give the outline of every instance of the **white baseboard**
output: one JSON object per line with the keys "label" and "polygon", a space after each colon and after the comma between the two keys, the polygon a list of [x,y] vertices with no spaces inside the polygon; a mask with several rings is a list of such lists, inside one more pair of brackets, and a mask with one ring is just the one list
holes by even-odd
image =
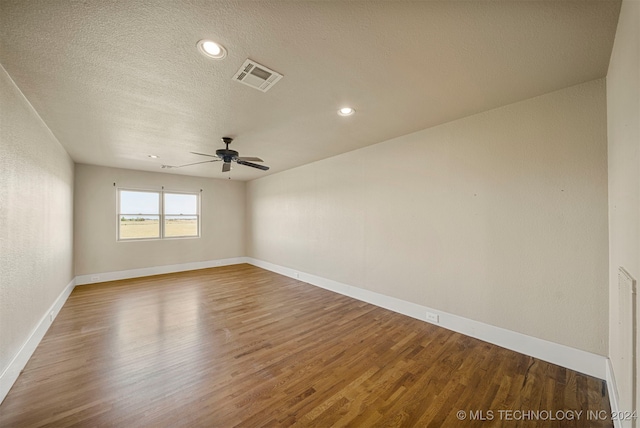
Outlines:
{"label": "white baseboard", "polygon": [[243,263],[246,263],[246,257],[231,258],[197,262],[141,268],[128,270],[98,273],[76,276],[76,285],[81,285],[119,280],[179,272],[231,265]]}
{"label": "white baseboard", "polygon": [[[201,262],[196,262],[78,276],[71,281],[42,318],[20,350],[0,377],[0,403],[2,402],[51,324],[50,313],[55,318],[76,285],[102,282],[222,266],[246,263],[378,306],[426,322],[426,312],[437,314],[439,318],[438,326],[527,355],[607,381],[612,410],[617,411],[617,398],[614,378],[610,360],[605,357],[473,320],[342,283],[249,257],[232,258]],[[621,427],[616,423],[615,428]]]}
{"label": "white baseboard", "polygon": [[[614,414],[618,414],[619,410],[618,399],[619,401],[618,391],[615,379],[612,362],[609,358],[607,358],[606,365],[606,377],[607,389],[610,401],[611,411]],[[617,419],[612,420],[614,424],[614,428],[622,428],[622,422]]]}
{"label": "white baseboard", "polygon": [[286,276],[378,306],[426,322],[426,312],[439,315],[439,322],[434,324],[447,329],[527,355],[604,380],[608,380],[607,371],[608,358],[588,352],[487,324],[424,306],[363,289],[267,262],[247,257],[246,262],[261,268]]}
{"label": "white baseboard", "polygon": [[2,402],[24,368],[55,318],[73,290],[76,284],[74,278],[64,289],[48,310],[42,317],[25,342],[4,371],[0,376],[0,404]]}

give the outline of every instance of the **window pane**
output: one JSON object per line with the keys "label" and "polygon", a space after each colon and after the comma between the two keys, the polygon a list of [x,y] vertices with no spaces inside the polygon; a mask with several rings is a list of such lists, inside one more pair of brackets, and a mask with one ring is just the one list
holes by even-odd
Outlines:
{"label": "window pane", "polygon": [[198,236],[198,220],[197,216],[175,216],[165,215],[165,223],[164,237]]}
{"label": "window pane", "polygon": [[159,200],[160,194],[157,192],[151,192],[129,191],[122,190],[120,193],[120,213],[129,214],[159,214]]}
{"label": "window pane", "polygon": [[148,216],[150,215],[142,216],[120,215],[119,230],[120,239],[133,239],[156,238],[160,238],[160,227],[159,216]]}
{"label": "window pane", "polygon": [[197,200],[197,194],[180,194],[164,193],[164,213],[167,215],[198,215]]}

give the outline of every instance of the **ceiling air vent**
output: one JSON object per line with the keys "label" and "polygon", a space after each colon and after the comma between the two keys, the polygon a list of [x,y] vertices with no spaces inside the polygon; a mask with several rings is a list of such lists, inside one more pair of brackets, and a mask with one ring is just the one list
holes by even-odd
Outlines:
{"label": "ceiling air vent", "polygon": [[284,76],[272,70],[249,59],[248,58],[233,77],[233,80],[264,92],[268,90]]}

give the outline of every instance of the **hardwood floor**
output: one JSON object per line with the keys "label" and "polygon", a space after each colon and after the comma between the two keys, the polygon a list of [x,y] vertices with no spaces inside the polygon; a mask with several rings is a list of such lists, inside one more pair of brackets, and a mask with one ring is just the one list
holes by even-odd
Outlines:
{"label": "hardwood floor", "polygon": [[605,382],[282,276],[248,265],[225,267],[76,287],[0,408],[0,427],[78,426],[151,427],[205,426],[210,427],[309,426],[501,427],[613,427],[611,420],[599,418],[610,413]]}

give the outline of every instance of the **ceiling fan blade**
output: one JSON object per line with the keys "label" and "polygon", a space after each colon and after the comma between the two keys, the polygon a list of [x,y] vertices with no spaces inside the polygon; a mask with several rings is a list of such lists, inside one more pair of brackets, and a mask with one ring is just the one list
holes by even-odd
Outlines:
{"label": "ceiling fan blade", "polygon": [[219,157],[217,155],[213,155],[200,153],[194,152],[190,152],[190,153],[198,155],[212,157],[217,157],[215,158]]}
{"label": "ceiling fan blade", "polygon": [[222,172],[226,172],[230,171],[231,167],[231,163],[229,162],[225,162],[222,167]]}
{"label": "ceiling fan blade", "polygon": [[237,163],[243,165],[248,166],[266,171],[267,170],[269,170],[269,167],[264,165],[260,165],[249,162],[242,160],[238,159]]}
{"label": "ceiling fan blade", "polygon": [[211,160],[193,163],[176,166],[166,165],[162,165],[162,168],[171,169],[179,168],[189,166],[205,163],[209,163],[218,161],[221,159],[214,159],[216,160]]}
{"label": "ceiling fan blade", "polygon": [[259,162],[263,162],[263,160],[257,157],[240,157],[236,159],[239,160],[246,161]]}

